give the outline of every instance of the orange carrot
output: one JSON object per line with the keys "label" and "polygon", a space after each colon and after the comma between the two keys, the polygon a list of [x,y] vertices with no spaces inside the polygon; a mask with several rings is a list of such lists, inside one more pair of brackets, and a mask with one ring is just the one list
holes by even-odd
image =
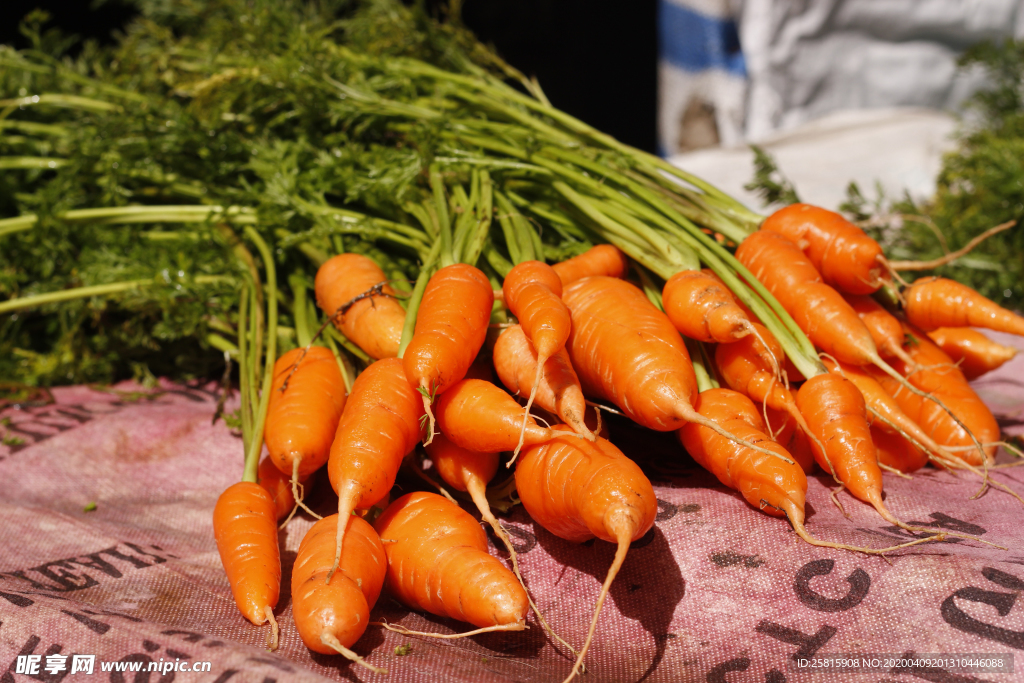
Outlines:
{"label": "orange carrot", "polygon": [[548,358],[544,365],[544,371],[540,376],[540,383],[536,384],[538,360],[537,353],[519,325],[512,325],[504,330],[495,344],[493,357],[495,370],[504,386],[516,396],[526,396],[536,393],[535,403],[546,411],[556,415],[577,433],[592,438],[592,434],[584,423],[586,407],[585,400],[579,379],[571,365],[568,354],[564,348]]}
{"label": "orange carrot", "polygon": [[599,244],[580,255],[552,266],[564,286],[581,279],[594,276],[604,276],[620,278],[624,276],[628,270],[628,261],[624,253],[616,247],[608,244]]}
{"label": "orange carrot", "polygon": [[394,297],[395,292],[387,283],[387,277],[377,264],[367,257],[358,254],[346,253],[331,258],[320,267],[315,278],[315,292],[319,307],[329,316],[340,315],[334,319],[337,328],[372,358],[377,359],[397,356],[406,312]]}
{"label": "orange carrot", "polygon": [[878,450],[878,460],[880,464],[904,473],[909,473],[917,470],[927,464],[929,457],[927,453],[918,448],[897,432],[889,431],[880,423],[873,423],[870,430],[872,439]]}
{"label": "orange carrot", "polygon": [[369,622],[369,613],[379,597],[384,581],[387,563],[383,545],[373,528],[361,518],[354,516],[343,517],[347,525],[347,540],[338,570],[330,578],[339,516],[331,515],[319,521],[307,532],[300,545],[293,569],[291,587],[294,617],[297,629],[305,645],[315,652],[326,654],[338,653],[378,674],[387,672],[370,665],[349,649],[362,636]]}
{"label": "orange carrot", "polygon": [[[601,589],[585,643],[566,681],[572,680],[579,669],[592,641],[600,611],[611,585],[625,558],[630,542],[640,538],[653,526],[657,513],[657,502],[652,486],[639,467],[609,442],[599,437],[594,443],[567,436],[559,436],[548,444],[527,448],[516,468],[517,490],[526,510],[535,521],[556,536],[577,543],[596,537],[618,545],[615,557]],[[555,428],[568,431],[565,426]]]}
{"label": "orange carrot", "polygon": [[870,296],[856,295],[844,295],[844,298],[856,312],[869,331],[880,354],[884,357],[893,357],[898,358],[906,363],[910,363],[910,359],[902,347],[904,340],[904,333],[901,322]]}
{"label": "orange carrot", "polygon": [[308,511],[298,492],[298,482],[305,479],[327,462],[331,446],[346,400],[344,379],[330,350],[324,347],[295,348],[280,357],[274,365],[274,377],[265,425],[264,438],[270,457],[281,472],[292,476],[292,494],[296,502]]}
{"label": "orange carrot", "polygon": [[721,280],[700,270],[683,270],[670,277],[663,288],[662,299],[664,311],[678,331],[690,338],[703,342],[729,344],[749,335],[751,331],[751,322],[747,314],[737,305],[733,296]]}
{"label": "orange carrot", "polygon": [[979,294],[969,287],[948,279],[936,277],[927,277],[915,281],[902,292],[906,300],[905,311],[908,321],[914,326],[929,332],[941,327],[961,327],[974,326],[1024,336],[1024,318],[1005,309]]}
{"label": "orange carrot", "polygon": [[256,626],[271,622],[272,633],[268,640],[272,649],[277,647],[278,629],[273,613],[279,597],[281,570],[275,503],[270,494],[257,483],[243,481],[232,485],[221,494],[214,509],[213,526],[217,546],[236,604],[243,615]]}
{"label": "orange carrot", "polygon": [[[415,448],[421,433],[419,425],[423,412],[420,396],[409,386],[400,359],[383,359],[371,364],[355,381],[332,445],[328,465],[328,472],[332,486],[339,496],[338,511],[343,520],[354,510],[372,507],[387,495],[393,485],[403,458]],[[334,572],[341,557],[345,527],[338,524]]]}
{"label": "orange carrot", "polygon": [[486,534],[472,516],[439,495],[423,492],[414,492],[401,497],[386,509],[374,526],[384,544],[388,562],[386,582],[389,592],[409,607],[468,622],[485,630],[523,630],[529,605],[526,594],[516,577],[495,558],[488,554]]}
{"label": "orange carrot", "polygon": [[[270,495],[275,507],[277,520],[287,516],[295,506],[295,499],[289,477],[280,471],[270,458],[266,458],[259,464],[258,475],[258,482]],[[303,484],[301,478],[298,483]]]}
{"label": "orange carrot", "polygon": [[762,223],[761,230],[780,234],[801,248],[822,276],[824,282],[844,292],[852,294],[869,294],[878,289],[881,283],[883,251],[877,242],[869,237],[859,228],[837,213],[806,204],[793,204],[775,212]]}
{"label": "orange carrot", "polygon": [[1017,349],[994,342],[981,333],[967,327],[943,327],[927,333],[928,335],[953,361],[957,363],[967,379],[972,380],[1003,365],[1017,354]]}
{"label": "orange carrot", "polygon": [[650,302],[642,291],[625,281],[607,277],[591,277],[576,282],[566,288],[563,297],[572,314],[573,330],[567,347],[585,393],[611,401],[631,419],[645,427],[659,431],[676,430],[686,422],[698,422],[730,438],[735,438],[703,417],[692,407],[697,395],[696,379],[690,358],[679,334],[667,317]]}
{"label": "orange carrot", "polygon": [[459,263],[440,269],[428,281],[418,310],[413,337],[403,355],[405,373],[411,386],[422,394],[421,401],[429,420],[429,427],[425,443],[429,443],[433,435],[434,418],[429,406],[434,399],[464,377],[481,348],[486,336],[494,299],[492,287],[485,274],[471,265]]}
{"label": "orange carrot", "polygon": [[[507,275],[503,284],[504,300],[509,309],[519,321],[521,329],[536,352],[535,374],[525,410],[528,415],[536,396],[547,360],[563,349],[570,333],[571,321],[569,311],[561,300],[562,284],[556,272],[549,266],[539,261],[525,261],[516,265]],[[513,460],[523,444],[522,439],[514,451]],[[525,415],[522,435],[525,436]]]}
{"label": "orange carrot", "polygon": [[[455,444],[470,451],[481,453],[511,451],[519,441],[524,409],[507,393],[493,384],[481,380],[467,379],[456,383],[437,400],[437,420],[440,430]],[[551,430],[537,425],[533,418],[528,418],[524,442],[529,445],[545,442],[555,436]]]}

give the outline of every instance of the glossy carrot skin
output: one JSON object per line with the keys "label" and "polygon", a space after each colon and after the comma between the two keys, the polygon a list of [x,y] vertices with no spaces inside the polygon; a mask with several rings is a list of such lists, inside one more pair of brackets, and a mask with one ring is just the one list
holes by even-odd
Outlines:
{"label": "glossy carrot skin", "polygon": [[854,295],[843,295],[845,299],[857,313],[869,331],[880,354],[884,357],[890,358],[898,356],[904,340],[904,334],[901,322],[870,296]]}
{"label": "glossy carrot skin", "polygon": [[1017,355],[1017,349],[994,342],[984,335],[970,328],[960,327],[949,327],[927,332],[932,341],[957,363],[967,379],[972,380],[1003,365]]}
{"label": "glossy carrot skin", "polygon": [[495,452],[490,453],[470,451],[455,444],[442,434],[438,434],[425,448],[438,473],[444,482],[459,491],[466,492],[471,479],[476,478],[485,484],[493,478],[499,468],[499,455]]}
{"label": "glossy carrot skin", "polygon": [[440,495],[415,491],[393,502],[373,525],[383,542],[388,561],[386,584],[390,593],[408,606],[482,627],[523,622],[529,609],[526,593],[512,572],[505,568],[499,560],[488,554],[486,534],[473,517]]}
{"label": "glossy carrot skin", "polygon": [[[723,437],[709,428],[691,423],[677,431],[680,441],[693,458],[728,487],[739,492],[747,502],[769,515],[783,516],[782,499],[791,500],[800,510],[804,508],[807,485],[806,476],[800,466],[760,453]],[[711,389],[701,393],[696,406],[701,415],[715,422],[733,434],[786,457],[791,455],[785,448],[770,439],[764,431],[764,424],[757,408],[746,396],[728,389]]]}
{"label": "glossy carrot skin", "polygon": [[[327,462],[332,442],[345,405],[346,397],[345,383],[333,354],[326,347],[312,346],[303,358],[303,348],[293,349],[281,356],[274,365],[274,377],[263,436],[271,458],[281,472],[291,477],[294,459],[299,459],[298,477],[303,480]],[[284,392],[281,390],[286,380],[288,384]],[[293,367],[301,359],[298,368]]]}
{"label": "glossy carrot skin", "polygon": [[340,494],[340,487],[350,487],[356,492],[354,507],[364,509],[374,505],[386,495],[393,485],[403,458],[414,449],[421,436],[419,423],[423,413],[421,396],[412,388],[406,379],[401,359],[381,359],[368,367],[355,381],[345,410],[339,423],[328,461],[328,472],[332,486]]}
{"label": "glossy carrot skin", "polygon": [[351,647],[364,633],[369,621],[369,613],[377,601],[385,579],[387,561],[383,545],[374,529],[360,517],[350,515],[346,519],[348,526],[339,569],[327,584],[326,578],[334,560],[338,515],[334,514],[319,521],[307,532],[300,545],[293,569],[291,586],[293,610],[296,627],[305,645],[313,651],[324,654],[337,654],[321,641],[321,634],[330,633],[345,647]]}
{"label": "glossy carrot skin", "polygon": [[258,484],[268,492],[275,507],[277,520],[281,519],[289,514],[295,505],[295,500],[291,490],[290,476],[281,472],[270,458],[265,458],[260,464],[258,470]]}
{"label": "glossy carrot skin", "polygon": [[601,276],[620,278],[624,276],[628,270],[628,260],[624,253],[616,247],[606,244],[599,244],[580,255],[552,266],[564,286],[586,277]]}
{"label": "glossy carrot skin", "polygon": [[736,304],[733,296],[717,277],[710,276],[701,270],[684,270],[672,276],[663,287],[662,298],[664,311],[677,330],[689,338],[704,342],[730,343],[749,335],[750,321],[746,313]]}
{"label": "glossy carrot skin", "polygon": [[565,289],[563,297],[572,315],[573,329],[567,348],[586,394],[611,401],[631,419],[645,427],[659,431],[671,431],[680,428],[684,421],[677,412],[681,401],[692,407],[697,395],[696,380],[690,358],[679,334],[667,317],[650,302],[640,289],[622,280],[608,277],[593,277],[574,282]]}
{"label": "glossy carrot skin", "polygon": [[539,261],[525,261],[515,266],[507,275],[503,284],[504,300],[509,309],[518,320],[523,331],[538,352],[545,357],[549,357],[565,346],[570,331],[571,321],[568,310],[561,299],[562,283],[555,271],[549,266]]}
{"label": "glossy carrot skin", "polygon": [[864,366],[873,362],[870,352],[877,352],[871,334],[854,310],[836,290],[820,281],[820,277],[811,262],[795,244],[777,233],[761,230],[748,236],[736,251],[736,256],[769,291],[792,317],[800,328],[816,346],[843,362]]}
{"label": "glossy carrot skin", "polygon": [[[586,433],[585,419],[586,405],[580,381],[573,368],[566,350],[562,348],[546,360],[535,398],[535,405],[555,415],[579,433]],[[494,347],[494,366],[500,380],[513,395],[525,398],[532,392],[536,376],[537,352],[518,325],[513,325],[502,332]]]}
{"label": "glossy carrot skin", "polygon": [[793,204],[775,212],[762,223],[761,230],[778,233],[801,247],[827,284],[849,294],[869,294],[877,290],[881,283],[882,267],[877,258],[884,254],[878,243],[866,235],[862,230],[839,214],[822,208],[805,204]]}
{"label": "glossy carrot skin", "polygon": [[280,589],[281,569],[277,530],[276,506],[270,494],[258,484],[251,482],[237,482],[224,491],[218,499],[213,513],[213,528],[218,549],[237,607],[249,621],[256,625],[266,623],[265,607],[276,608]]}
{"label": "glossy carrot skin", "polygon": [[516,466],[517,491],[527,511],[535,521],[556,536],[577,543],[596,537],[612,543],[618,542],[615,524],[633,525],[632,541],[640,538],[653,526],[657,513],[657,501],[650,482],[637,465],[607,440],[599,437],[595,443],[568,435],[560,435],[549,443],[524,449]]}
{"label": "glossy carrot skin", "polygon": [[967,286],[945,278],[929,277],[914,281],[903,293],[906,300],[905,312],[909,323],[927,332],[942,327],[960,327],[975,326],[1024,336],[1024,318],[999,306]]}
{"label": "glossy carrot skin", "polygon": [[403,356],[404,369],[409,382],[415,388],[423,388],[433,395],[441,394],[464,377],[481,348],[486,336],[494,299],[493,289],[487,278],[481,271],[470,265],[458,263],[441,269],[431,277],[424,291],[418,313],[413,337]]}
{"label": "glossy carrot skin", "polygon": [[[511,451],[517,447],[523,422],[524,409],[505,391],[486,381],[469,379],[458,382],[439,397],[435,410],[438,427],[452,442],[468,450],[481,453]],[[525,444],[532,444],[547,441],[552,437],[551,430],[540,426],[530,417],[526,422]]]}
{"label": "glossy carrot skin", "polygon": [[[905,349],[920,368],[910,373],[906,365],[898,361],[894,363],[894,368],[908,379],[918,389],[935,395],[970,429],[982,444],[1000,441],[1000,429],[992,413],[969,385],[963,374],[943,352],[919,329],[907,326],[906,330],[915,337],[915,343],[907,344]],[[973,446],[973,442],[967,433],[955,423],[943,409],[934,403],[908,391],[893,379],[883,374],[872,371],[872,375],[896,401],[900,408],[939,444],[946,446]],[[981,457],[975,449],[956,453],[969,464],[982,465]],[[989,459],[994,457],[996,446],[985,448]]]}
{"label": "glossy carrot skin", "polygon": [[[348,310],[334,321],[341,332],[374,359],[397,356],[406,312],[394,297],[395,291],[385,284],[378,293],[354,302]],[[374,287],[387,281],[386,275],[370,258],[357,254],[347,253],[332,257],[321,266],[316,275],[315,290],[318,305],[326,315],[332,316],[356,297],[371,291]]]}
{"label": "glossy carrot skin", "polygon": [[877,464],[877,450],[871,438],[864,399],[854,384],[841,376],[829,373],[812,378],[803,384],[797,394],[797,405],[811,430],[828,450],[827,457],[812,443],[815,460],[826,472],[830,471],[829,460],[839,479],[855,497],[871,504],[881,503],[882,482],[881,471]]}
{"label": "glossy carrot skin", "polygon": [[744,394],[757,403],[767,402],[768,406],[777,410],[786,410],[786,406],[793,403],[793,396],[783,383],[777,380],[771,370],[770,353],[778,360],[785,356],[781,346],[770,332],[758,323],[752,323],[771,348],[766,348],[754,335],[750,335],[734,343],[718,345],[715,351],[715,361],[722,379],[730,389]]}
{"label": "glossy carrot skin", "polygon": [[929,460],[928,454],[915,447],[911,442],[898,433],[890,431],[882,424],[877,422],[871,426],[871,436],[878,450],[878,461],[882,464],[905,473],[911,473],[923,467]]}

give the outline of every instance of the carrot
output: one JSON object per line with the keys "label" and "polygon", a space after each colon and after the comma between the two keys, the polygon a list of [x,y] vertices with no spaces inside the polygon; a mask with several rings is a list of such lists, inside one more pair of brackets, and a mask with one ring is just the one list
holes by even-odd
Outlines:
{"label": "carrot", "polygon": [[719,278],[700,270],[682,270],[667,280],[662,291],[662,303],[666,314],[679,332],[698,341],[728,344],[751,334],[751,321],[742,308],[738,306],[733,296]]}
{"label": "carrot", "polygon": [[394,297],[395,292],[387,283],[387,277],[377,264],[367,257],[352,252],[332,257],[319,268],[315,281],[315,291],[318,305],[326,315],[333,317],[337,329],[374,359],[397,356],[406,312]]}
{"label": "carrot", "polygon": [[297,504],[313,514],[304,504],[298,490],[298,482],[305,479],[327,462],[331,445],[346,401],[345,382],[331,351],[325,347],[294,348],[280,357],[274,365],[274,377],[265,425],[264,438],[270,457],[281,472],[292,476],[292,494]]}
{"label": "carrot", "polygon": [[846,293],[855,294],[869,294],[878,289],[881,284],[883,251],[878,243],[866,235],[862,230],[839,214],[822,208],[805,204],[793,204],[775,212],[762,223],[761,230],[779,234],[800,247],[820,273],[824,282]]}
{"label": "carrot", "polygon": [[912,364],[909,357],[902,347],[904,340],[904,332],[900,321],[879,304],[876,300],[869,296],[859,295],[844,295],[844,298],[856,312],[867,328],[880,354],[884,357],[893,357],[898,358],[904,362]]}
{"label": "carrot", "polygon": [[494,347],[494,366],[500,380],[514,396],[535,395],[536,404],[546,411],[557,416],[577,433],[592,438],[592,433],[584,423],[586,406],[579,379],[571,365],[567,351],[563,348],[546,360],[540,382],[536,383],[538,362],[537,353],[519,325],[513,325],[503,330]]}
{"label": "carrot", "polygon": [[463,378],[482,347],[487,331],[494,299],[492,287],[486,276],[473,266],[457,263],[438,270],[427,283],[418,310],[413,337],[403,355],[403,365],[407,379],[414,389],[420,392],[423,408],[430,421],[425,444],[433,438],[434,417],[430,407],[435,397]]}
{"label": "carrot", "polygon": [[[415,448],[421,433],[419,425],[423,412],[419,395],[409,386],[400,359],[381,359],[372,364],[356,379],[333,441],[328,462],[328,473],[332,486],[339,496],[338,509],[340,518],[347,518],[354,510],[372,507],[386,496],[392,487],[404,457]],[[345,527],[338,525],[334,566],[328,577],[328,582],[340,562]]]}
{"label": "carrot", "polygon": [[[900,548],[918,544],[930,539],[922,539],[888,548],[878,549],[856,547],[819,540],[809,535],[804,526],[807,482],[803,469],[788,459],[767,457],[739,444],[722,438],[718,433],[696,424],[688,424],[678,431],[679,439],[694,459],[730,488],[739,492],[747,502],[769,515],[786,517],[798,535],[807,542],[818,546],[852,550],[872,554],[880,554]],[[698,405],[701,414],[754,442],[758,442],[780,454],[790,455],[783,447],[770,440],[764,432],[760,416],[750,399],[737,392],[726,389],[709,389],[700,394]]]}
{"label": "carrot", "polygon": [[507,275],[503,284],[504,301],[512,313],[519,321],[521,329],[536,352],[536,371],[526,405],[521,439],[514,452],[513,459],[517,456],[525,438],[526,418],[535,399],[547,360],[564,348],[571,329],[570,313],[561,299],[562,284],[556,272],[549,266],[539,261],[523,261],[515,266]]}
{"label": "carrot", "polygon": [[[599,438],[594,442],[559,435],[548,444],[527,448],[516,468],[517,491],[526,510],[536,522],[558,537],[577,543],[596,537],[618,545],[615,557],[600,591],[586,640],[566,681],[570,680],[576,675],[591,644],[600,612],[611,585],[625,558],[631,541],[639,539],[653,526],[657,513],[657,501],[650,482],[637,465],[606,440]],[[567,431],[567,427],[561,426],[555,429]]]}
{"label": "carrot", "polygon": [[624,277],[628,269],[628,261],[625,254],[618,248],[609,244],[599,244],[580,255],[554,265],[552,267],[561,280],[563,287],[571,283],[584,278],[593,276]]}
{"label": "carrot", "polygon": [[271,649],[276,648],[278,640],[278,627],[273,615],[279,596],[281,570],[275,502],[267,491],[255,482],[243,481],[232,485],[221,494],[214,509],[213,526],[217,546],[237,607],[251,623],[258,626],[270,622],[273,631],[268,639]]}
{"label": "carrot", "polygon": [[523,630],[528,609],[526,593],[514,575],[487,552],[487,537],[475,519],[456,505],[438,495],[424,492],[414,492],[396,499],[373,525],[384,544],[388,562],[386,584],[389,592],[406,605],[441,616],[454,618],[478,626],[479,630],[470,633],[498,630]]}
{"label": "carrot", "polygon": [[959,327],[974,326],[1024,336],[1024,318],[1005,309],[979,294],[971,288],[946,278],[929,277],[916,280],[902,292],[906,300],[905,311],[908,321],[914,326],[929,332],[941,327]]}
{"label": "carrot", "polygon": [[[493,384],[482,380],[467,379],[456,383],[437,400],[437,422],[441,431],[450,441],[467,450],[481,453],[511,451],[519,441],[524,410],[511,396]],[[533,419],[528,417],[525,433],[525,444],[532,445],[550,440],[554,435],[551,429],[540,427]]]}
{"label": "carrot", "polygon": [[[295,507],[295,499],[292,486],[289,477],[280,471],[270,458],[266,458],[259,464],[258,477],[258,483],[269,493],[276,510],[276,520],[288,515]],[[300,487],[303,480],[299,480]]]}
{"label": "carrot", "polygon": [[[888,393],[894,398],[901,409],[938,443],[945,447],[959,447],[974,444],[973,434],[983,443],[987,444],[1000,440],[999,426],[989,410],[969,385],[963,374],[952,362],[922,331],[909,326],[905,329],[914,336],[914,343],[908,344],[906,349],[918,368],[907,374],[909,381],[920,390],[935,394],[948,406],[966,429],[935,405],[906,390],[892,379],[883,375],[873,375]],[[978,451],[966,451],[959,456],[969,465],[982,465],[986,463]],[[994,457],[996,446],[990,445],[984,448],[988,462]],[[905,373],[910,369],[898,364],[897,369]]]}
{"label": "carrot", "polygon": [[[607,277],[592,277],[575,282],[566,288],[563,297],[572,315],[573,329],[567,348],[585,393],[611,401],[631,419],[645,427],[659,431],[673,431],[687,422],[697,422],[717,431],[728,438],[735,438],[703,417],[692,407],[697,395],[696,379],[689,355],[677,331],[665,315],[652,304],[641,290],[624,281]],[[757,446],[746,444],[758,450],[764,450]]]}
{"label": "carrot", "polygon": [[300,544],[293,569],[291,584],[294,618],[299,635],[309,649],[322,654],[339,654],[379,674],[387,671],[370,665],[349,649],[363,634],[369,622],[369,613],[377,601],[383,585],[388,561],[380,538],[367,522],[356,516],[343,517],[348,527],[346,536],[348,540],[337,572],[326,582],[325,577],[331,572],[339,515],[329,515],[310,527]]}
{"label": "carrot", "polygon": [[967,327],[943,327],[927,333],[932,341],[957,363],[967,379],[972,380],[1003,365],[1017,354],[1017,349],[994,342],[981,333]]}
{"label": "carrot", "polygon": [[878,461],[880,465],[885,466],[903,473],[910,473],[923,467],[929,460],[928,454],[916,446],[898,432],[889,431],[880,423],[871,424],[870,430],[872,439],[878,450]]}

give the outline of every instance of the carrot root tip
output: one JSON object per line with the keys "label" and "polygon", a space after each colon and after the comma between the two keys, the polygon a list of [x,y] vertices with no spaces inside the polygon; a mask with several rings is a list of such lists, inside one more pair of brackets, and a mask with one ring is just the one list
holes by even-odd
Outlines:
{"label": "carrot root tip", "polygon": [[326,646],[330,647],[349,660],[366,668],[375,673],[382,674],[387,674],[387,670],[382,668],[376,667],[370,664],[354,652],[340,643],[336,637],[329,633],[325,633],[321,635],[321,642]]}
{"label": "carrot root tip", "polygon": [[274,616],[272,609],[269,605],[264,605],[264,613],[266,620],[271,626],[271,632],[268,636],[267,643],[267,649],[270,651],[276,650],[279,645],[279,639],[280,633],[279,626]]}

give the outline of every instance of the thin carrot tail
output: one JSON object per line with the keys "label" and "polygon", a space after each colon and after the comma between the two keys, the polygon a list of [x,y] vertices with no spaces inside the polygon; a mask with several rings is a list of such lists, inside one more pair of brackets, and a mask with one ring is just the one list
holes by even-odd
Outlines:
{"label": "thin carrot tail", "polygon": [[519,441],[507,466],[510,467],[515,461],[525,441],[525,432],[528,422],[531,408],[536,396],[542,377],[544,364],[547,360],[547,358],[538,353],[537,363],[537,367],[533,386],[524,410],[524,414]]}
{"label": "thin carrot tail", "polygon": [[680,404],[677,408],[678,417],[688,422],[692,422],[711,429],[722,436],[745,447],[779,459],[790,464],[796,464],[792,460],[781,455],[740,438],[732,434],[711,420],[699,414],[688,405]]}
{"label": "thin carrot tail", "polygon": [[280,632],[278,624],[274,616],[272,609],[269,605],[264,605],[264,613],[266,620],[271,624],[271,632],[268,636],[267,643],[267,649],[271,651],[276,650],[279,645],[279,640]]}
{"label": "thin carrot tail", "polygon": [[348,648],[344,647],[336,637],[328,633],[323,633],[321,636],[321,642],[334,650],[351,661],[364,667],[375,673],[382,674],[387,674],[387,670],[369,664],[364,659]]}
{"label": "thin carrot tail", "polygon": [[897,518],[889,511],[880,498],[872,498],[871,503],[883,518],[887,521],[905,530],[928,533],[939,534],[972,540],[1001,549],[1007,550],[1007,548],[991,542],[985,541],[976,536],[966,534],[959,532],[945,530],[939,531],[927,527],[910,525],[903,522]]}
{"label": "thin carrot tail", "polygon": [[[783,381],[781,368],[777,358],[770,347],[759,332],[754,325],[748,322],[745,328],[751,334],[755,337],[768,354],[772,367],[772,371],[776,379],[781,382]],[[788,380],[784,383],[788,390]]]}
{"label": "thin carrot tail", "polygon": [[575,656],[579,653],[563,639],[550,627],[532,598],[529,591],[526,587],[519,568],[517,554],[507,533],[493,514],[487,501],[485,485],[479,478],[474,477],[467,482],[467,490],[485,521],[490,525],[509,553],[513,571],[526,593],[529,604],[543,629],[552,637],[571,651]]}
{"label": "thin carrot tail", "polygon": [[435,418],[432,412],[431,400],[426,392],[422,392],[422,399],[425,415],[428,421],[427,428],[427,434],[426,439],[423,443],[424,446],[429,445],[432,441],[435,428]]}
{"label": "thin carrot tail", "polygon": [[483,633],[501,631],[521,631],[529,628],[525,621],[520,621],[510,624],[498,625],[480,628],[468,632],[453,634],[445,634],[425,632],[408,629],[403,626],[384,622],[369,622],[369,625],[376,625],[381,626],[388,630],[406,635],[415,635],[432,638],[443,639],[458,639],[473,636]]}
{"label": "thin carrot tail", "polygon": [[300,507],[313,517],[319,520],[324,518],[310,509],[304,502],[304,487],[299,483],[297,478],[301,457],[293,458],[293,468],[291,480],[292,494],[295,501],[295,507],[289,517],[289,521],[294,514],[296,509]]}
{"label": "thin carrot tail", "polygon": [[915,478],[911,475],[901,471],[898,469],[885,464],[879,461],[877,464],[880,469],[895,475],[902,478],[909,479]]}
{"label": "thin carrot tail", "polygon": [[821,540],[812,536],[807,532],[802,523],[790,520],[795,532],[805,541],[812,545],[831,548],[848,550],[854,552],[860,552],[866,554],[883,555],[888,552],[921,544],[934,541],[940,541],[945,539],[945,533],[941,533],[921,539],[917,539],[913,541],[879,549],[853,546],[849,545]]}
{"label": "thin carrot tail", "polygon": [[621,529],[618,535],[618,542],[615,556],[602,587],[594,612],[586,640],[569,675],[564,679],[563,683],[570,683],[580,670],[583,665],[584,658],[592,642],[596,627],[598,618],[605,600],[609,592],[611,584],[615,578],[621,567],[628,551],[631,539],[631,533]]}
{"label": "thin carrot tail", "polygon": [[355,506],[355,500],[356,494],[352,486],[347,481],[339,492],[338,515],[336,542],[336,550],[334,562],[327,575],[325,583],[329,584],[334,574],[339,567],[344,537],[348,524],[348,520]]}

